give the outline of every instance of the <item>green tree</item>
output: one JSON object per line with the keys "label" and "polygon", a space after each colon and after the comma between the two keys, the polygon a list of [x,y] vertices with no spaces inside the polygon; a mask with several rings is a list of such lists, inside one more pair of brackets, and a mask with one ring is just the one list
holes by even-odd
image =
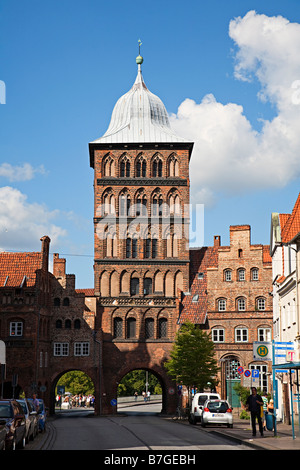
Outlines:
{"label": "green tree", "polygon": [[74,394],[72,395],[81,394],[94,394],[94,385],[91,379],[84,372],[76,370],[78,371],[72,371],[68,372],[61,377],[56,385],[65,385],[65,391]]}
{"label": "green tree", "polygon": [[[127,375],[123,377],[121,381],[118,385],[118,396],[133,396],[136,391],[140,394],[146,389],[146,370],[135,370],[128,373]],[[162,390],[160,384],[158,380],[154,375],[149,372],[148,377],[148,388],[152,395],[157,394],[161,394]]]}
{"label": "green tree", "polygon": [[181,327],[176,336],[172,351],[170,360],[165,363],[165,367],[168,373],[177,383],[181,383],[189,388],[196,387],[201,391],[210,383],[212,388],[218,384],[217,373],[219,369],[214,354],[214,344],[211,340],[210,335],[205,332],[195,325],[191,323],[186,323]]}

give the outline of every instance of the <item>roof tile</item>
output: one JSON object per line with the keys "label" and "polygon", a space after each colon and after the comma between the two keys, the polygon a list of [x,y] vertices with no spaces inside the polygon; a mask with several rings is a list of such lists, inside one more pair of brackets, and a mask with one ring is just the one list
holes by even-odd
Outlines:
{"label": "roof tile", "polygon": [[42,261],[42,257],[41,253],[37,252],[11,253],[7,252],[2,252],[0,255],[0,287],[20,287],[26,275],[26,287],[34,286],[36,281],[36,270],[41,269]]}

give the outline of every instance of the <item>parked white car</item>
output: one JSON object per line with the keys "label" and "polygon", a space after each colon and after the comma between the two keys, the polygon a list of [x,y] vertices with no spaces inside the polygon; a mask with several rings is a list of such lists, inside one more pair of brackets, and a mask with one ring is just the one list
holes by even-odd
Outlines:
{"label": "parked white car", "polygon": [[204,404],[208,399],[220,399],[220,395],[216,393],[206,392],[202,393],[196,393],[192,401],[192,404],[190,414],[189,422],[192,424],[196,424],[196,423],[201,421],[201,417]]}
{"label": "parked white car", "polygon": [[231,428],[233,427],[233,420],[232,409],[229,403],[225,400],[207,400],[204,405],[201,418],[201,424],[204,428],[208,424],[214,424],[218,425],[222,424],[226,425]]}

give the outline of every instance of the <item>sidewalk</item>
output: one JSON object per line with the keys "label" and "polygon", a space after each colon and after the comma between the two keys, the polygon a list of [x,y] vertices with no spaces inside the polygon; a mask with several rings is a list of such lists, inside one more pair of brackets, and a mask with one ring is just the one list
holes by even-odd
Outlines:
{"label": "sidewalk", "polygon": [[264,437],[262,438],[259,433],[258,424],[256,425],[257,429],[256,437],[252,437],[252,430],[250,420],[242,420],[236,417],[233,424],[233,428],[228,428],[224,426],[208,426],[202,429],[205,431],[221,435],[237,442],[238,443],[246,445],[255,449],[266,450],[300,450],[300,444],[299,429],[298,425],[294,425],[294,431],[295,439],[293,439],[293,430],[291,425],[284,424],[280,422],[277,422],[277,436],[274,436],[274,431],[264,431]]}

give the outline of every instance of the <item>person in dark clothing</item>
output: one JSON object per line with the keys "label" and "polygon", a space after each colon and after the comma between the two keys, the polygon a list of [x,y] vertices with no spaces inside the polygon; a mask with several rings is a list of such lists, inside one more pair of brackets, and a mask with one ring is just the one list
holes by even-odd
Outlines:
{"label": "person in dark clothing", "polygon": [[246,404],[246,408],[250,411],[251,415],[252,433],[253,436],[257,435],[256,434],[256,418],[257,418],[259,426],[259,430],[262,437],[263,437],[263,427],[261,415],[261,408],[263,405],[263,401],[261,396],[257,394],[257,390],[255,386],[251,388],[252,393],[248,398]]}

